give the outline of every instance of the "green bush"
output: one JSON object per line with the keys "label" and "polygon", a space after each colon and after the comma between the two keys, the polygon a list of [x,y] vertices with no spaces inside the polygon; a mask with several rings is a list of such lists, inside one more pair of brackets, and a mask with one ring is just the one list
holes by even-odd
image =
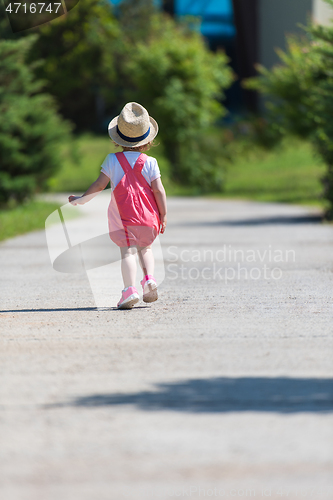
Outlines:
{"label": "green bush", "polygon": [[144,105],[159,123],[160,131],[159,136],[163,142],[165,153],[171,164],[171,173],[174,180],[203,188],[204,190],[221,189],[223,173],[223,160],[221,148],[216,157],[217,147],[214,152],[207,148],[203,137],[209,137],[208,128],[227,113],[221,102],[224,96],[223,91],[232,84],[233,74],[227,63],[228,59],[223,52],[213,53],[205,46],[202,36],[192,30],[185,24],[177,24],[171,18],[159,14],[152,17],[150,24],[151,28],[145,40],[136,44],[134,48],[129,43],[128,52],[132,51],[132,57],[125,58],[127,80],[130,84],[126,96],[127,100],[137,100]]}
{"label": "green bush", "polygon": [[[205,147],[202,137],[213,123],[227,112],[221,102],[224,96],[223,90],[230,86],[233,77],[224,53],[215,54],[209,51],[199,33],[195,33],[187,25],[179,23],[155,9],[151,0],[123,0],[116,19],[109,3],[103,0],[81,0],[65,19],[56,21],[40,28],[40,34],[31,52],[31,59],[45,58],[45,62],[38,70],[38,75],[47,81],[47,90],[54,95],[61,106],[60,110],[64,116],[73,120],[77,128],[83,130],[92,129],[98,120],[98,114],[111,117],[118,113],[127,101],[141,102],[158,122],[160,127],[159,137],[172,167],[171,175],[175,181],[184,182],[201,187],[205,190],[222,188],[224,163],[221,153],[217,156]],[[203,184],[200,172],[206,177]]]}
{"label": "green bush", "polygon": [[43,59],[43,63],[36,70],[37,77],[46,81],[46,90],[56,98],[62,115],[73,122],[78,130],[90,130],[99,125],[98,121],[102,119],[108,105],[113,106],[117,100],[116,89],[116,65],[114,60],[116,40],[121,38],[118,25],[112,13],[110,2],[106,0],[80,0],[73,10],[64,18],[60,18],[40,27],[38,36],[30,50],[30,61]]}
{"label": "green bush", "polygon": [[26,56],[35,40],[34,35],[16,41],[6,40],[0,40],[0,192],[0,205],[5,205],[9,203],[21,202],[25,199],[31,197],[35,191],[44,187],[49,176],[55,172],[59,164],[58,147],[60,142],[71,129],[57,114],[55,105],[52,97],[41,92],[42,82],[35,79],[32,65],[26,64]]}
{"label": "green bush", "polygon": [[[327,202],[326,215],[327,219],[333,219],[333,69],[333,26],[322,26],[310,23],[306,29],[307,36],[301,37],[289,37],[287,51],[277,51],[282,63],[269,70],[259,65],[258,69],[260,74],[258,78],[250,80],[247,84],[248,88],[256,89],[264,95],[267,100],[268,117],[272,131],[281,136],[292,133],[302,137],[309,137],[327,166],[326,173],[322,179],[323,187],[323,195]],[[333,4],[333,0],[328,0],[328,3]]]}
{"label": "green bush", "polygon": [[185,23],[179,23],[155,8],[151,0],[124,0],[114,16],[109,0],[80,0],[78,5],[66,16],[38,28],[39,34],[30,48],[29,61],[44,60],[35,70],[37,78],[44,80],[46,84],[45,90],[55,97],[62,115],[72,121],[78,130],[96,130],[110,118],[118,114],[126,101],[140,102],[159,123],[160,130],[159,137],[171,166],[171,175],[174,181],[197,187],[200,191],[218,190],[222,189],[226,159],[220,146],[209,140],[209,128],[227,113],[222,103],[224,96],[223,91],[231,85],[233,76],[224,52],[213,53],[207,48],[201,35]]}

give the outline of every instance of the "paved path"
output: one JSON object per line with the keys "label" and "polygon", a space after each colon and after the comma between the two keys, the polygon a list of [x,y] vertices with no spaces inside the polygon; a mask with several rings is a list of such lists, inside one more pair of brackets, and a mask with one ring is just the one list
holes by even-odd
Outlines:
{"label": "paved path", "polygon": [[[177,498],[221,498],[258,497],[327,500],[333,499],[333,391],[332,387],[333,279],[333,226],[319,223],[315,211],[295,206],[246,202],[193,199],[170,199],[168,231],[161,238],[167,276],[160,287],[160,300],[149,306],[142,304],[131,311],[97,308],[87,275],[58,273],[51,268],[44,231],[38,231],[0,244],[1,293],[0,482],[0,500],[119,500],[126,498],[141,500]],[[82,236],[99,222],[88,216],[68,223]],[[101,194],[98,204],[108,203]]]}

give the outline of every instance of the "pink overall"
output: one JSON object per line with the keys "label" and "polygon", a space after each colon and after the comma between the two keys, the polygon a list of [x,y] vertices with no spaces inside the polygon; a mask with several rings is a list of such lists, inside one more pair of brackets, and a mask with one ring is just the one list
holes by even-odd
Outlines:
{"label": "pink overall", "polygon": [[160,230],[160,222],[159,213],[155,198],[151,187],[142,174],[142,169],[147,158],[145,154],[141,153],[132,169],[124,153],[116,153],[116,156],[124,172],[124,175],[113,191],[108,210],[109,233],[111,240],[120,247],[138,246],[143,247],[149,246],[155,239]]}

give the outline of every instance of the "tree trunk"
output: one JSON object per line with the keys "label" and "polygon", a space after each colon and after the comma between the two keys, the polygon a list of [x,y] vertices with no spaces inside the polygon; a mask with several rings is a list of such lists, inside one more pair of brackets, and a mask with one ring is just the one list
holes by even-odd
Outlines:
{"label": "tree trunk", "polygon": [[[238,75],[241,80],[251,77],[256,76],[256,71],[254,66],[258,61],[258,0],[233,0],[234,17],[236,29],[237,57],[237,71]],[[256,92],[244,89],[243,92],[244,103],[247,109],[252,112],[256,112],[258,105],[258,98]]]}
{"label": "tree trunk", "polygon": [[174,16],[175,12],[175,0],[163,0],[162,5],[163,10],[167,13],[172,16]]}

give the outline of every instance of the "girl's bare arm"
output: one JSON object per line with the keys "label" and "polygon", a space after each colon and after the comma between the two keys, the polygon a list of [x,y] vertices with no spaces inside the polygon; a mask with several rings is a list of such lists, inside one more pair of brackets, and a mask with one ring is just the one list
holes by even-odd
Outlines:
{"label": "girl's bare arm", "polygon": [[78,204],[80,205],[84,204],[89,201],[94,197],[106,187],[110,180],[104,173],[101,173],[96,181],[93,183],[91,185],[83,195],[78,197],[73,195],[69,196],[68,200],[72,205],[76,205]]}
{"label": "girl's bare arm", "polygon": [[164,187],[162,183],[161,178],[157,178],[151,182],[151,186],[154,194],[159,211],[161,222],[160,232],[163,234],[167,223],[167,208],[166,195]]}

